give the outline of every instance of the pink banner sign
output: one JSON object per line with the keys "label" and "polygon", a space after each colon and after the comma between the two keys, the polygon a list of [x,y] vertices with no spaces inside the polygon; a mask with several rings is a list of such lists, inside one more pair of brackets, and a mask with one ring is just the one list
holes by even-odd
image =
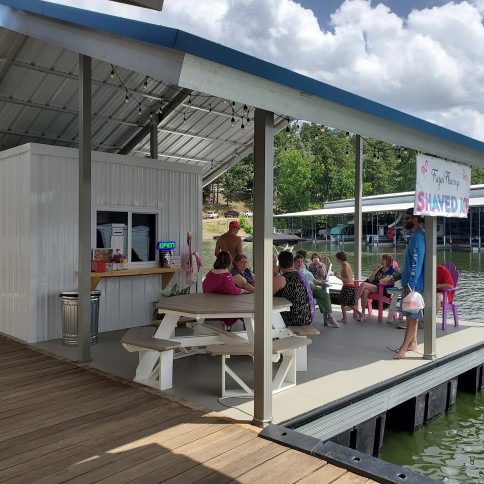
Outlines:
{"label": "pink banner sign", "polygon": [[414,209],[416,214],[428,216],[433,216],[466,218],[468,214],[470,188],[471,170],[469,166],[425,155],[418,154],[417,159],[417,169],[415,199]]}

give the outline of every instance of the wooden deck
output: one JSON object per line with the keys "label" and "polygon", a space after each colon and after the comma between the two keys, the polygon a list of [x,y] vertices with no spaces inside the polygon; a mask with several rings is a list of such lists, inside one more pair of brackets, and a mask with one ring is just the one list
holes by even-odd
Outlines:
{"label": "wooden deck", "polygon": [[114,482],[118,484],[127,482],[214,483],[232,482],[323,483],[351,483],[374,482],[318,459],[259,438],[257,427],[236,423],[214,412],[206,412],[129,382],[109,377],[93,370],[58,359],[6,338],[0,337],[0,482],[18,483],[38,482],[51,484],[65,482]]}

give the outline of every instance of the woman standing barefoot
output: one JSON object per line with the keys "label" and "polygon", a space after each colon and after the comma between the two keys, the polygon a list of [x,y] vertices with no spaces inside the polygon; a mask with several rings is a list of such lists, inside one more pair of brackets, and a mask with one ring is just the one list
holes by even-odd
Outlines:
{"label": "woman standing barefoot", "polygon": [[336,254],[336,259],[341,265],[341,272],[334,274],[342,280],[343,284],[340,295],[341,301],[342,318],[339,322],[347,323],[346,307],[351,307],[354,311],[358,311],[356,304],[355,291],[355,286],[353,278],[352,269],[350,265],[347,261],[347,256],[346,252],[342,251]]}

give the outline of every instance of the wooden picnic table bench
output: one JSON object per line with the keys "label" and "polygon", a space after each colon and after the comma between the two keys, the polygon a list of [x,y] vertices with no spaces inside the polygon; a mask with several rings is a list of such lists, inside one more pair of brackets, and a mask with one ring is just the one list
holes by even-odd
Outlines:
{"label": "wooden picnic table bench", "polygon": [[[180,342],[165,339],[155,338],[156,327],[136,327],[128,330],[121,340],[121,342],[128,351],[139,351],[139,362],[134,380],[139,383],[159,388],[162,384],[167,385],[169,389],[172,385],[172,369],[173,353],[175,349],[181,346]],[[159,365],[154,364],[159,361]]]}
{"label": "wooden picnic table bench", "polygon": [[[135,380],[162,390],[172,388],[174,349],[181,349],[177,354],[181,356],[203,352],[208,345],[233,343],[240,344],[254,343],[254,320],[255,310],[253,294],[239,295],[229,295],[197,293],[163,298],[156,308],[165,314],[158,327],[154,332],[153,339],[160,339],[166,342],[161,344],[167,348],[162,350],[150,349],[142,345],[135,345],[123,342],[124,347],[129,351],[139,351],[139,362],[137,367]],[[223,331],[218,331],[205,325],[204,330],[192,335],[176,335],[175,331],[178,321],[183,317],[189,318],[198,322],[202,322],[207,319],[242,318],[247,332],[243,336]],[[286,298],[274,297],[272,303],[274,313],[290,310],[291,303]],[[285,326],[283,329],[274,329],[277,337],[292,336]],[[175,342],[179,345],[172,348],[167,347],[167,341]]]}
{"label": "wooden picnic table bench", "polygon": [[[221,356],[222,362],[222,376],[221,393],[222,397],[249,397],[253,396],[253,390],[233,368],[228,365],[227,360],[232,356],[254,356],[254,350],[253,344],[248,343],[244,344],[220,344],[207,346],[207,351],[214,356]],[[275,393],[288,389],[296,385],[296,351],[311,344],[311,340],[304,336],[291,336],[280,339],[273,340],[272,345],[272,353],[281,357],[282,359],[272,381],[272,391]],[[227,375],[231,377],[238,385],[241,389],[231,390],[227,390]]]}
{"label": "wooden picnic table bench", "polygon": [[315,336],[320,335],[320,331],[315,327],[312,325],[302,325],[300,326],[288,326],[288,329],[292,331],[295,335],[302,336]]}

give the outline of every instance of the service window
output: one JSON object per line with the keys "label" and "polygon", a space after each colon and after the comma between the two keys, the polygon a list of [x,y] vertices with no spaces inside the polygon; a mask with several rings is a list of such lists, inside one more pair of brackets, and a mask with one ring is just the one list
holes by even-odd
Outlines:
{"label": "service window", "polygon": [[158,230],[158,213],[116,210],[98,210],[96,213],[96,248],[112,248],[115,254],[118,252],[131,263],[155,262],[157,258],[156,246]]}
{"label": "service window", "polygon": [[156,229],[156,214],[138,213],[132,213],[131,234],[131,258],[132,262],[147,261],[156,261],[156,244],[157,240]]}

